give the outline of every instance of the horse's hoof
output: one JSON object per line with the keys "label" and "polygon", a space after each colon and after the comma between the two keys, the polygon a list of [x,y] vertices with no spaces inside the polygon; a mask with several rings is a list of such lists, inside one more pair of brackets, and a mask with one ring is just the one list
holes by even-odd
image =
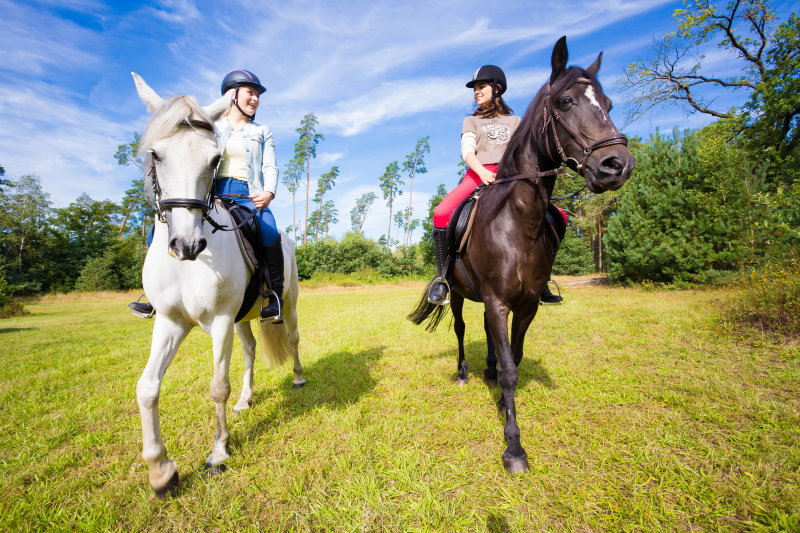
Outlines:
{"label": "horse's hoof", "polygon": [[489,384],[496,384],[497,382],[497,374],[496,370],[494,371],[490,371],[489,369],[485,369],[484,372],[484,380]]}
{"label": "horse's hoof", "polygon": [[457,377],[456,381],[460,386],[464,386],[468,384],[469,380],[467,377],[461,378],[462,377]]}
{"label": "horse's hoof", "polygon": [[207,475],[212,476],[225,472],[227,469],[227,465],[224,463],[213,465],[205,462],[205,469]]}
{"label": "horse's hoof", "polygon": [[244,410],[246,410],[250,408],[249,404],[241,405],[236,404],[233,409],[233,413],[237,415],[241,414]]}
{"label": "horse's hoof", "polygon": [[525,473],[529,468],[528,462],[527,455],[523,453],[523,455],[519,457],[515,457],[503,455],[503,463],[505,468],[509,473],[514,474],[518,474]]}
{"label": "horse's hoof", "polygon": [[304,379],[300,381],[294,381],[293,384],[293,389],[298,389],[304,387],[306,383],[306,380]]}
{"label": "horse's hoof", "polygon": [[155,495],[159,500],[165,500],[169,496],[174,495],[177,491],[179,483],[179,476],[177,470],[176,470],[173,475],[170,479],[165,486],[159,489],[154,489]]}

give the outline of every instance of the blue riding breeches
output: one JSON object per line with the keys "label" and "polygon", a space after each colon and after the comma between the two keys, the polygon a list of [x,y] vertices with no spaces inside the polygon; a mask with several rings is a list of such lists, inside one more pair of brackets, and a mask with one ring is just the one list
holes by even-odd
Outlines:
{"label": "blue riding breeches", "polygon": [[[214,180],[214,193],[220,195],[242,195],[246,197],[232,197],[231,199],[237,204],[257,211],[256,217],[259,222],[260,226],[262,242],[262,246],[271,246],[277,241],[279,234],[274,216],[269,208],[258,209],[252,200],[248,198],[249,194],[249,190],[247,182],[233,178],[221,178]],[[154,225],[150,230],[147,237],[147,246],[149,247],[152,243],[154,231]]]}
{"label": "blue riding breeches", "polygon": [[279,234],[274,216],[269,208],[265,208],[261,209],[257,208],[251,199],[247,198],[249,194],[249,188],[247,182],[233,178],[220,178],[214,180],[214,193],[218,195],[241,195],[245,196],[244,198],[236,197],[230,198],[237,204],[248,208],[257,211],[256,217],[259,221],[263,246],[271,246],[277,241]]}

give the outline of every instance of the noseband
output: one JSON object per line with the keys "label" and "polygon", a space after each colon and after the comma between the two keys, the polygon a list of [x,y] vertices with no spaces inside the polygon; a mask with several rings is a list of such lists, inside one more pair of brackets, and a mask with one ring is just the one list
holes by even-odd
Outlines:
{"label": "noseband", "polygon": [[[590,143],[585,137],[568,125],[558,112],[552,101],[550,81],[548,82],[543,113],[544,124],[542,130],[548,153],[552,153],[550,148],[549,137],[546,130],[549,124],[553,140],[562,163],[575,172],[583,175],[587,160],[594,150],[618,144],[628,146],[628,139],[624,134],[620,133],[612,135],[594,143]],[[561,125],[581,148],[584,154],[583,160],[579,163],[577,159],[567,156],[560,143],[556,129],[556,121]],[[590,85],[591,81],[586,78],[578,78],[576,84]]]}
{"label": "noseband", "polygon": [[[193,198],[174,198],[162,199],[162,190],[158,180],[154,154],[151,150],[150,159],[151,164],[148,170],[148,175],[151,180],[152,189],[155,200],[155,205],[156,213],[160,222],[166,222],[166,212],[170,211],[174,208],[201,209],[203,213],[203,218],[206,219],[208,211],[211,207],[211,190],[203,201]],[[188,120],[180,125],[196,127],[207,130],[213,133],[214,129],[212,125],[204,121]]]}

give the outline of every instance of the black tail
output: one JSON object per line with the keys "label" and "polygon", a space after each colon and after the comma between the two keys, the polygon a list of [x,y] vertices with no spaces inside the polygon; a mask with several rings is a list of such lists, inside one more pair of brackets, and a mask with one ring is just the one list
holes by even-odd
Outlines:
{"label": "black tail", "polygon": [[447,311],[447,306],[433,304],[427,301],[428,295],[432,285],[435,280],[431,280],[427,285],[418,304],[414,309],[407,317],[411,321],[418,326],[427,319],[428,321],[425,329],[430,332],[434,332]]}

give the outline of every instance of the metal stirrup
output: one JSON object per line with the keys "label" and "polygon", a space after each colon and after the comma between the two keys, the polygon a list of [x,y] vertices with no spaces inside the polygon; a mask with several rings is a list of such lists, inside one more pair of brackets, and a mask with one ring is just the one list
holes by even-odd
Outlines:
{"label": "metal stirrup", "polygon": [[[430,291],[428,293],[428,297],[427,302],[436,305],[447,305],[451,302],[447,296],[451,293],[450,285],[446,279],[447,278],[437,277],[432,282]],[[430,294],[437,283],[442,283],[445,285],[446,289],[444,301],[440,302],[435,302],[430,300]]]}

